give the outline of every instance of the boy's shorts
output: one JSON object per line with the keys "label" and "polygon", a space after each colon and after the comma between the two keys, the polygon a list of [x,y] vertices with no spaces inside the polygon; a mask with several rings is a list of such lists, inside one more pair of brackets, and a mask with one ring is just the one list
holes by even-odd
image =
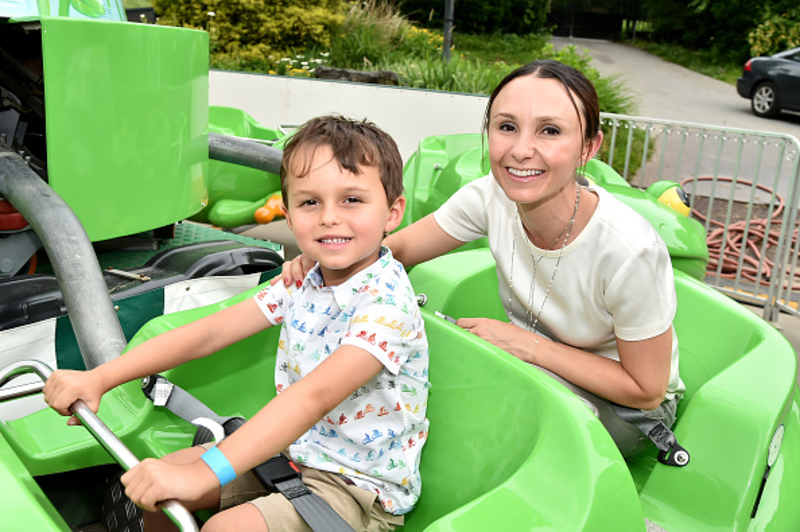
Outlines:
{"label": "boy's shorts", "polygon": [[[349,480],[337,474],[306,467],[298,464],[304,483],[317,495],[324,500],[358,532],[367,532],[390,531],[404,524],[404,518],[384,511],[375,493],[357,487]],[[221,488],[220,512],[246,502],[255,506],[263,516],[270,532],[290,532],[311,530],[286,497],[279,493],[268,493],[252,472],[248,471]],[[208,448],[212,446],[207,444],[202,447]]]}

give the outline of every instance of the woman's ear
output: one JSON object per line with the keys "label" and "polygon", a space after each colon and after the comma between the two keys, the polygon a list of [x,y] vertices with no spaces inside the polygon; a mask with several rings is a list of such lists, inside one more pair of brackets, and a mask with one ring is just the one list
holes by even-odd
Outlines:
{"label": "woman's ear", "polygon": [[387,221],[385,225],[384,232],[389,233],[396,229],[402,221],[406,205],[406,199],[402,194],[390,205],[388,215]]}
{"label": "woman's ear", "polygon": [[583,155],[582,162],[584,164],[593,158],[599,150],[602,145],[603,137],[602,131],[600,131],[593,139],[586,144]]}

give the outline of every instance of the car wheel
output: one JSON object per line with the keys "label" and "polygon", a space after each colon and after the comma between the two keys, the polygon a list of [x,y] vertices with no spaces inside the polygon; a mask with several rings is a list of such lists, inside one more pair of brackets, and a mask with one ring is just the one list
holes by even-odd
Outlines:
{"label": "car wheel", "polygon": [[776,86],[770,82],[765,82],[758,85],[752,94],[751,103],[752,110],[755,115],[762,117],[774,117],[778,115],[780,111],[778,99],[778,94]]}

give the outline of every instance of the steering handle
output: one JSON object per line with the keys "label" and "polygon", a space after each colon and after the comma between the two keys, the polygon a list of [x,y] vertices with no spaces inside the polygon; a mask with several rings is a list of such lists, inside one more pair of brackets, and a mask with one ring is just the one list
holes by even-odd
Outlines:
{"label": "steering handle", "polygon": [[[124,444],[80,398],[71,405],[70,410],[76,416],[92,435],[126,471],[134,467],[140,462],[135,456]],[[0,396],[0,401],[41,392],[45,382],[53,372],[49,366],[41,361],[31,360],[24,360],[12,364],[0,371],[0,388],[15,378],[26,374],[35,373],[42,379],[42,384],[28,385],[14,394],[10,394],[6,397]],[[192,515],[178,500],[168,500],[158,504],[161,509],[181,531],[190,532],[197,532],[198,528]]]}

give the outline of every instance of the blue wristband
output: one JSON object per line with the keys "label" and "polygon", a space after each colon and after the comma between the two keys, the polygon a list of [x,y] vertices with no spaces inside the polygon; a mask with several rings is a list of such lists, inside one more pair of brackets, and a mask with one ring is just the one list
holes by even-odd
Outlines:
{"label": "blue wristband", "polygon": [[236,472],[224,454],[215,446],[204,453],[201,458],[211,469],[218,478],[221,487],[227,484],[236,478]]}

